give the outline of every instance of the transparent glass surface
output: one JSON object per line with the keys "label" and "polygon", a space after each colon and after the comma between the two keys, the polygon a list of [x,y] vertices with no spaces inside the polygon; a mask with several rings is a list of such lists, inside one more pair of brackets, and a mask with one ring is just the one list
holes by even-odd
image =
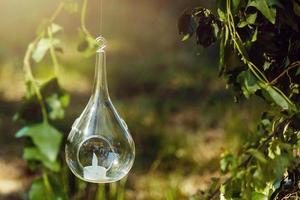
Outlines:
{"label": "transparent glass surface", "polygon": [[[118,114],[111,101],[108,93],[106,75],[106,58],[104,49],[104,45],[97,49],[95,77],[93,92],[86,107],[80,116],[76,119],[68,136],[65,151],[67,164],[73,173],[79,178],[88,182],[101,183],[105,183],[117,181],[127,175],[133,164],[135,156],[135,148],[133,140],[124,121]],[[100,38],[101,42],[104,38]]]}

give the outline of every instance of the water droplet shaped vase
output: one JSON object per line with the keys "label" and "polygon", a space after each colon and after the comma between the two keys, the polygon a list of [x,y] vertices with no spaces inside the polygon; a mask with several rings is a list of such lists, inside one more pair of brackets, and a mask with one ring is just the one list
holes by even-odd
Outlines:
{"label": "water droplet shaped vase", "polygon": [[96,61],[95,79],[94,83],[93,92],[87,105],[81,115],[76,119],[68,136],[65,151],[67,164],[73,173],[79,178],[87,182],[100,183],[106,183],[118,181],[128,174],[133,164],[135,156],[135,149],[134,142],[129,132],[125,121],[119,116],[110,99],[107,87],[106,72],[106,63],[105,46],[103,45],[97,50]]}

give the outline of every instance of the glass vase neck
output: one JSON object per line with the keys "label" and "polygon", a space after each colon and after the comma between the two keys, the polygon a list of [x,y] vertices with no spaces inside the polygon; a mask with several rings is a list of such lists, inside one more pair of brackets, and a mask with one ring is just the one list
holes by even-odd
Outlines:
{"label": "glass vase neck", "polygon": [[98,49],[96,55],[95,74],[93,90],[93,96],[97,98],[99,98],[100,96],[101,99],[109,97],[107,84],[106,69],[106,54],[104,50],[105,49]]}

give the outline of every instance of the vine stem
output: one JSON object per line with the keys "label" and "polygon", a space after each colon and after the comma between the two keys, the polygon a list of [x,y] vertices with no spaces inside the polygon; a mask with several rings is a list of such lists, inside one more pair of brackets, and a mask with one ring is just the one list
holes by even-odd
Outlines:
{"label": "vine stem", "polygon": [[48,33],[50,41],[50,54],[53,62],[54,70],[55,77],[59,77],[59,69],[60,65],[59,65],[57,57],[55,51],[53,43],[53,35],[50,27],[48,27]]}
{"label": "vine stem", "polygon": [[289,72],[289,70],[290,70],[292,69],[300,66],[300,61],[296,61],[296,62],[291,63],[289,67],[280,74],[270,82],[271,85],[275,84],[280,78]]}
{"label": "vine stem", "polygon": [[248,56],[246,53],[245,49],[242,49],[244,48],[240,46],[239,42],[242,43],[242,41],[240,37],[235,28],[234,20],[230,10],[231,10],[231,0],[227,0],[227,16],[228,24],[231,36],[233,40],[235,46],[242,57],[242,61],[243,60],[245,64],[247,64],[250,69],[255,76],[262,82],[268,82],[268,80],[264,74],[251,62],[249,61]]}
{"label": "vine stem", "polygon": [[[23,68],[25,75],[25,81],[31,83],[35,94],[36,94],[38,100],[41,108],[43,119],[44,122],[48,122],[48,118],[47,113],[46,106],[43,99],[40,89],[39,85],[38,85],[36,80],[32,72],[31,62],[31,57],[34,50],[38,42],[42,37],[43,34],[39,34],[28,46],[27,51],[26,49],[25,55],[23,61]],[[61,2],[60,2],[52,16],[49,18],[48,23],[50,24],[55,20],[62,10],[62,9],[64,6],[65,2],[63,1]]]}
{"label": "vine stem", "polygon": [[60,13],[62,10],[65,4],[65,2],[63,1],[61,2],[60,2],[58,6],[50,18],[48,22],[50,22],[50,23],[54,21]]}
{"label": "vine stem", "polygon": [[49,197],[47,194],[47,198],[50,200],[54,198],[54,193],[50,183],[49,180],[47,173],[43,171],[43,176],[42,174],[44,184],[46,188],[46,190],[49,195]]}
{"label": "vine stem", "polygon": [[38,37],[31,43],[30,43],[25,54],[24,61],[24,66],[25,78],[26,82],[27,82],[31,83],[34,91],[40,104],[42,113],[43,119],[44,122],[48,122],[48,118],[45,104],[43,100],[42,93],[41,95],[40,89],[33,75],[31,67],[30,60],[32,53],[37,42],[39,41],[40,37]]}
{"label": "vine stem", "polygon": [[81,24],[81,28],[84,34],[85,34],[89,37],[93,37],[92,36],[86,27],[86,14],[88,2],[88,0],[83,0],[83,4],[82,7],[80,20]]}

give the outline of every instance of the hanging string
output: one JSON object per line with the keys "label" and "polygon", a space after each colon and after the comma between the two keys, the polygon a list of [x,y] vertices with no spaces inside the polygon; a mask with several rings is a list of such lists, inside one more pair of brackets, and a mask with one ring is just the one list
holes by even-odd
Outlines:
{"label": "hanging string", "polygon": [[100,2],[100,7],[99,11],[100,9],[99,20],[99,34],[102,35],[103,34],[102,30],[103,32],[102,28],[103,24],[103,0],[99,0]]}
{"label": "hanging string", "polygon": [[99,35],[96,39],[97,42],[99,47],[97,51],[103,51],[103,50],[106,46],[107,42],[103,36],[103,29],[102,31],[103,23],[103,0],[99,0],[100,2],[100,7],[99,12],[100,10],[99,17]]}

